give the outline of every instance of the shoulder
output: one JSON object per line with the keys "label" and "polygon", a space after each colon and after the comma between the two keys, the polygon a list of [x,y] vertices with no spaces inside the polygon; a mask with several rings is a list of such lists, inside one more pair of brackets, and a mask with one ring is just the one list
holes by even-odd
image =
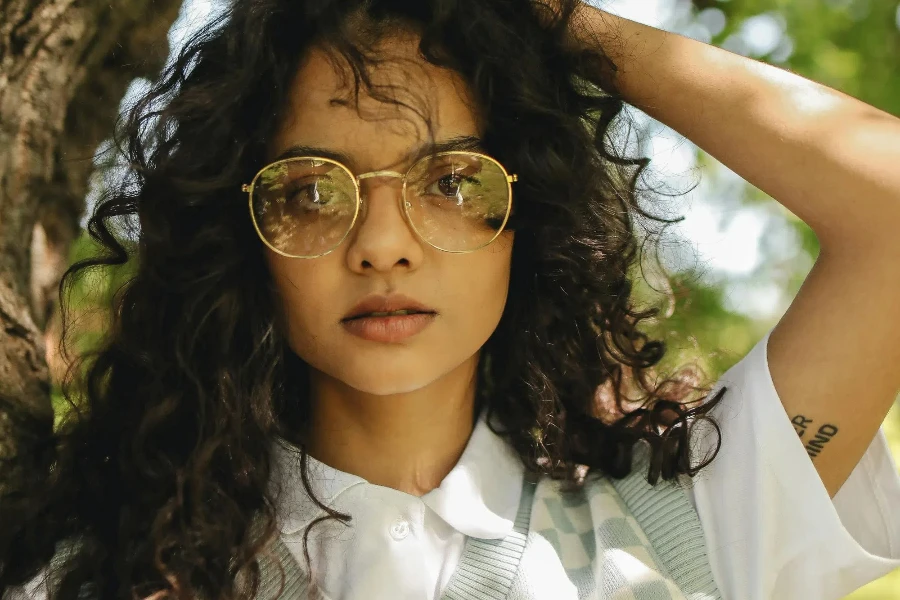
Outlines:
{"label": "shoulder", "polygon": [[717,438],[721,443],[713,461],[696,476],[691,490],[709,547],[716,550],[711,556],[712,568],[723,591],[733,597],[745,590],[758,590],[758,597],[773,598],[813,597],[838,598],[900,565],[900,518],[892,508],[900,503],[900,479],[882,430],[878,431],[844,485],[832,499],[811,459],[820,452],[821,444],[805,426],[806,419],[792,419],[780,399],[772,379],[767,358],[769,330],[741,360],[723,374],[716,386],[728,388],[722,400],[710,413],[718,432],[705,422],[697,422],[697,437],[692,439],[692,459],[694,464],[716,449]]}

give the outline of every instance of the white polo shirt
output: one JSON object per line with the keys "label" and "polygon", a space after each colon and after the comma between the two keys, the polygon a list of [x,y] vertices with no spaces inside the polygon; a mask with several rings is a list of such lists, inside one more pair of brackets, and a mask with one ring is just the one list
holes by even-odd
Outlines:
{"label": "white polo shirt", "polygon": [[[688,493],[703,525],[711,569],[724,600],[837,599],[900,566],[900,477],[881,429],[851,475],[832,501],[776,394],[765,357],[769,333],[718,381],[713,393],[723,384],[730,388],[713,414],[722,429],[722,446],[716,458],[694,481]],[[482,414],[460,459],[439,487],[420,497],[366,482],[360,477],[332,468],[310,457],[310,478],[319,499],[340,511],[354,516],[351,528],[331,520],[314,526],[309,539],[314,579],[330,600],[438,600],[463,553],[465,536],[500,539],[511,532],[522,484],[522,466],[510,447],[487,427]],[[275,453],[285,486],[277,506],[282,537],[304,567],[302,532],[312,518],[326,514],[309,502],[299,478],[295,454],[281,448]],[[707,449],[702,443],[695,446],[698,457]]]}
{"label": "white polo shirt", "polygon": [[[766,361],[768,334],[716,385],[730,386],[714,413],[722,429],[722,446],[716,458],[694,480],[689,493],[703,526],[711,569],[724,600],[835,600],[900,566],[900,478],[881,429],[835,498],[831,500],[776,394]],[[462,554],[465,537],[500,538],[510,533],[521,493],[522,466],[505,442],[493,433],[480,418],[461,457],[439,487],[420,498],[389,488],[370,484],[358,476],[336,470],[310,457],[310,478],[320,500],[355,517],[349,529],[331,519],[314,527],[309,539],[314,579],[329,600],[436,600],[443,591]],[[284,541],[303,566],[302,531],[312,518],[326,514],[309,502],[299,478],[299,470],[291,466],[296,455],[280,447],[276,452],[276,475],[272,483],[284,483],[277,505],[279,525]],[[40,575],[21,589],[11,590],[9,598],[46,598]],[[698,443],[698,455],[706,449]]]}

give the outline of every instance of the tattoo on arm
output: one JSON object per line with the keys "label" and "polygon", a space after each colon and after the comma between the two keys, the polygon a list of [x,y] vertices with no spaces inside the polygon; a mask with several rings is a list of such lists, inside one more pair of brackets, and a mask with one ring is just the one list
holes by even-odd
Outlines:
{"label": "tattoo on arm", "polygon": [[[812,438],[804,445],[809,456],[814,459],[823,449],[826,443],[830,441],[838,431],[838,427],[827,423],[820,426]],[[791,421],[799,437],[803,439],[804,435],[811,426],[813,421],[801,415],[796,415]]]}
{"label": "tattoo on arm", "polygon": [[807,419],[801,415],[796,415],[792,420],[795,430],[798,434],[798,436],[802,438],[805,432],[807,427],[812,421],[811,419]]}

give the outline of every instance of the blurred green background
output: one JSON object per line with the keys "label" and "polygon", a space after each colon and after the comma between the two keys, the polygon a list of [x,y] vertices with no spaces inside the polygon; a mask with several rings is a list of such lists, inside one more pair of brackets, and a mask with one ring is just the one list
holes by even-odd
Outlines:
{"label": "blurred green background", "polygon": [[[640,150],[654,158],[651,167],[653,181],[683,192],[699,181],[696,191],[664,201],[675,211],[686,215],[686,221],[668,232],[675,243],[664,245],[663,260],[672,278],[653,277],[651,287],[670,291],[672,316],[656,325],[657,333],[669,341],[671,350],[665,365],[673,367],[692,360],[703,367],[709,377],[716,378],[739,359],[777,322],[812,266],[820,247],[813,232],[790,212],[682,138],[644,116],[635,115],[641,125]],[[607,10],[693,37],[788,69],[855,96],[894,115],[900,115],[900,3],[893,0],[618,0],[594,2]],[[222,5],[206,0],[187,0],[168,38],[172,47],[177,47],[189,32],[203,25]],[[855,600],[900,600],[900,569],[847,597]],[[101,276],[83,282],[78,290],[84,301],[111,293],[129,273],[122,271],[112,281]],[[896,403],[884,425],[896,460],[900,461],[900,404]],[[82,322],[85,334],[78,345],[86,348],[104,327],[102,314]],[[73,258],[91,250],[83,237],[73,246]],[[129,94],[138,93],[147,83],[136,79]]]}

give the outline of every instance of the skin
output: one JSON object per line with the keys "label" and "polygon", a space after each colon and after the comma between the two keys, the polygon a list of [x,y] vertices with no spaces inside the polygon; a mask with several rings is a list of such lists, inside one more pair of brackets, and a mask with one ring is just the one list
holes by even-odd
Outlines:
{"label": "skin", "polygon": [[[400,212],[400,180],[381,177],[362,180],[364,210],[347,239],[332,253],[313,259],[286,258],[267,249],[267,262],[279,295],[290,347],[311,366],[312,425],[306,434],[310,455],[332,467],[361,476],[370,482],[420,496],[438,486],[462,454],[473,427],[474,396],[479,350],[499,323],[508,292],[513,233],[505,232],[489,246],[468,254],[447,254],[424,243],[411,229]],[[271,161],[294,145],[318,147],[345,154],[353,174],[388,169],[403,173],[411,165],[410,152],[428,138],[426,124],[409,110],[376,101],[361,91],[358,111],[342,86],[342,73],[322,49],[316,49],[302,63],[292,86],[290,112],[271,144]],[[382,42],[381,55],[405,60],[386,63],[374,74],[376,83],[392,83],[428,96],[427,113],[432,122],[437,143],[458,136],[479,136],[482,129],[468,89],[455,73],[432,66],[417,56],[415,36],[409,35]],[[402,293],[434,309],[439,314],[425,330],[399,343],[365,341],[348,333],[339,321],[368,294]],[[399,99],[410,99],[402,90]]]}

